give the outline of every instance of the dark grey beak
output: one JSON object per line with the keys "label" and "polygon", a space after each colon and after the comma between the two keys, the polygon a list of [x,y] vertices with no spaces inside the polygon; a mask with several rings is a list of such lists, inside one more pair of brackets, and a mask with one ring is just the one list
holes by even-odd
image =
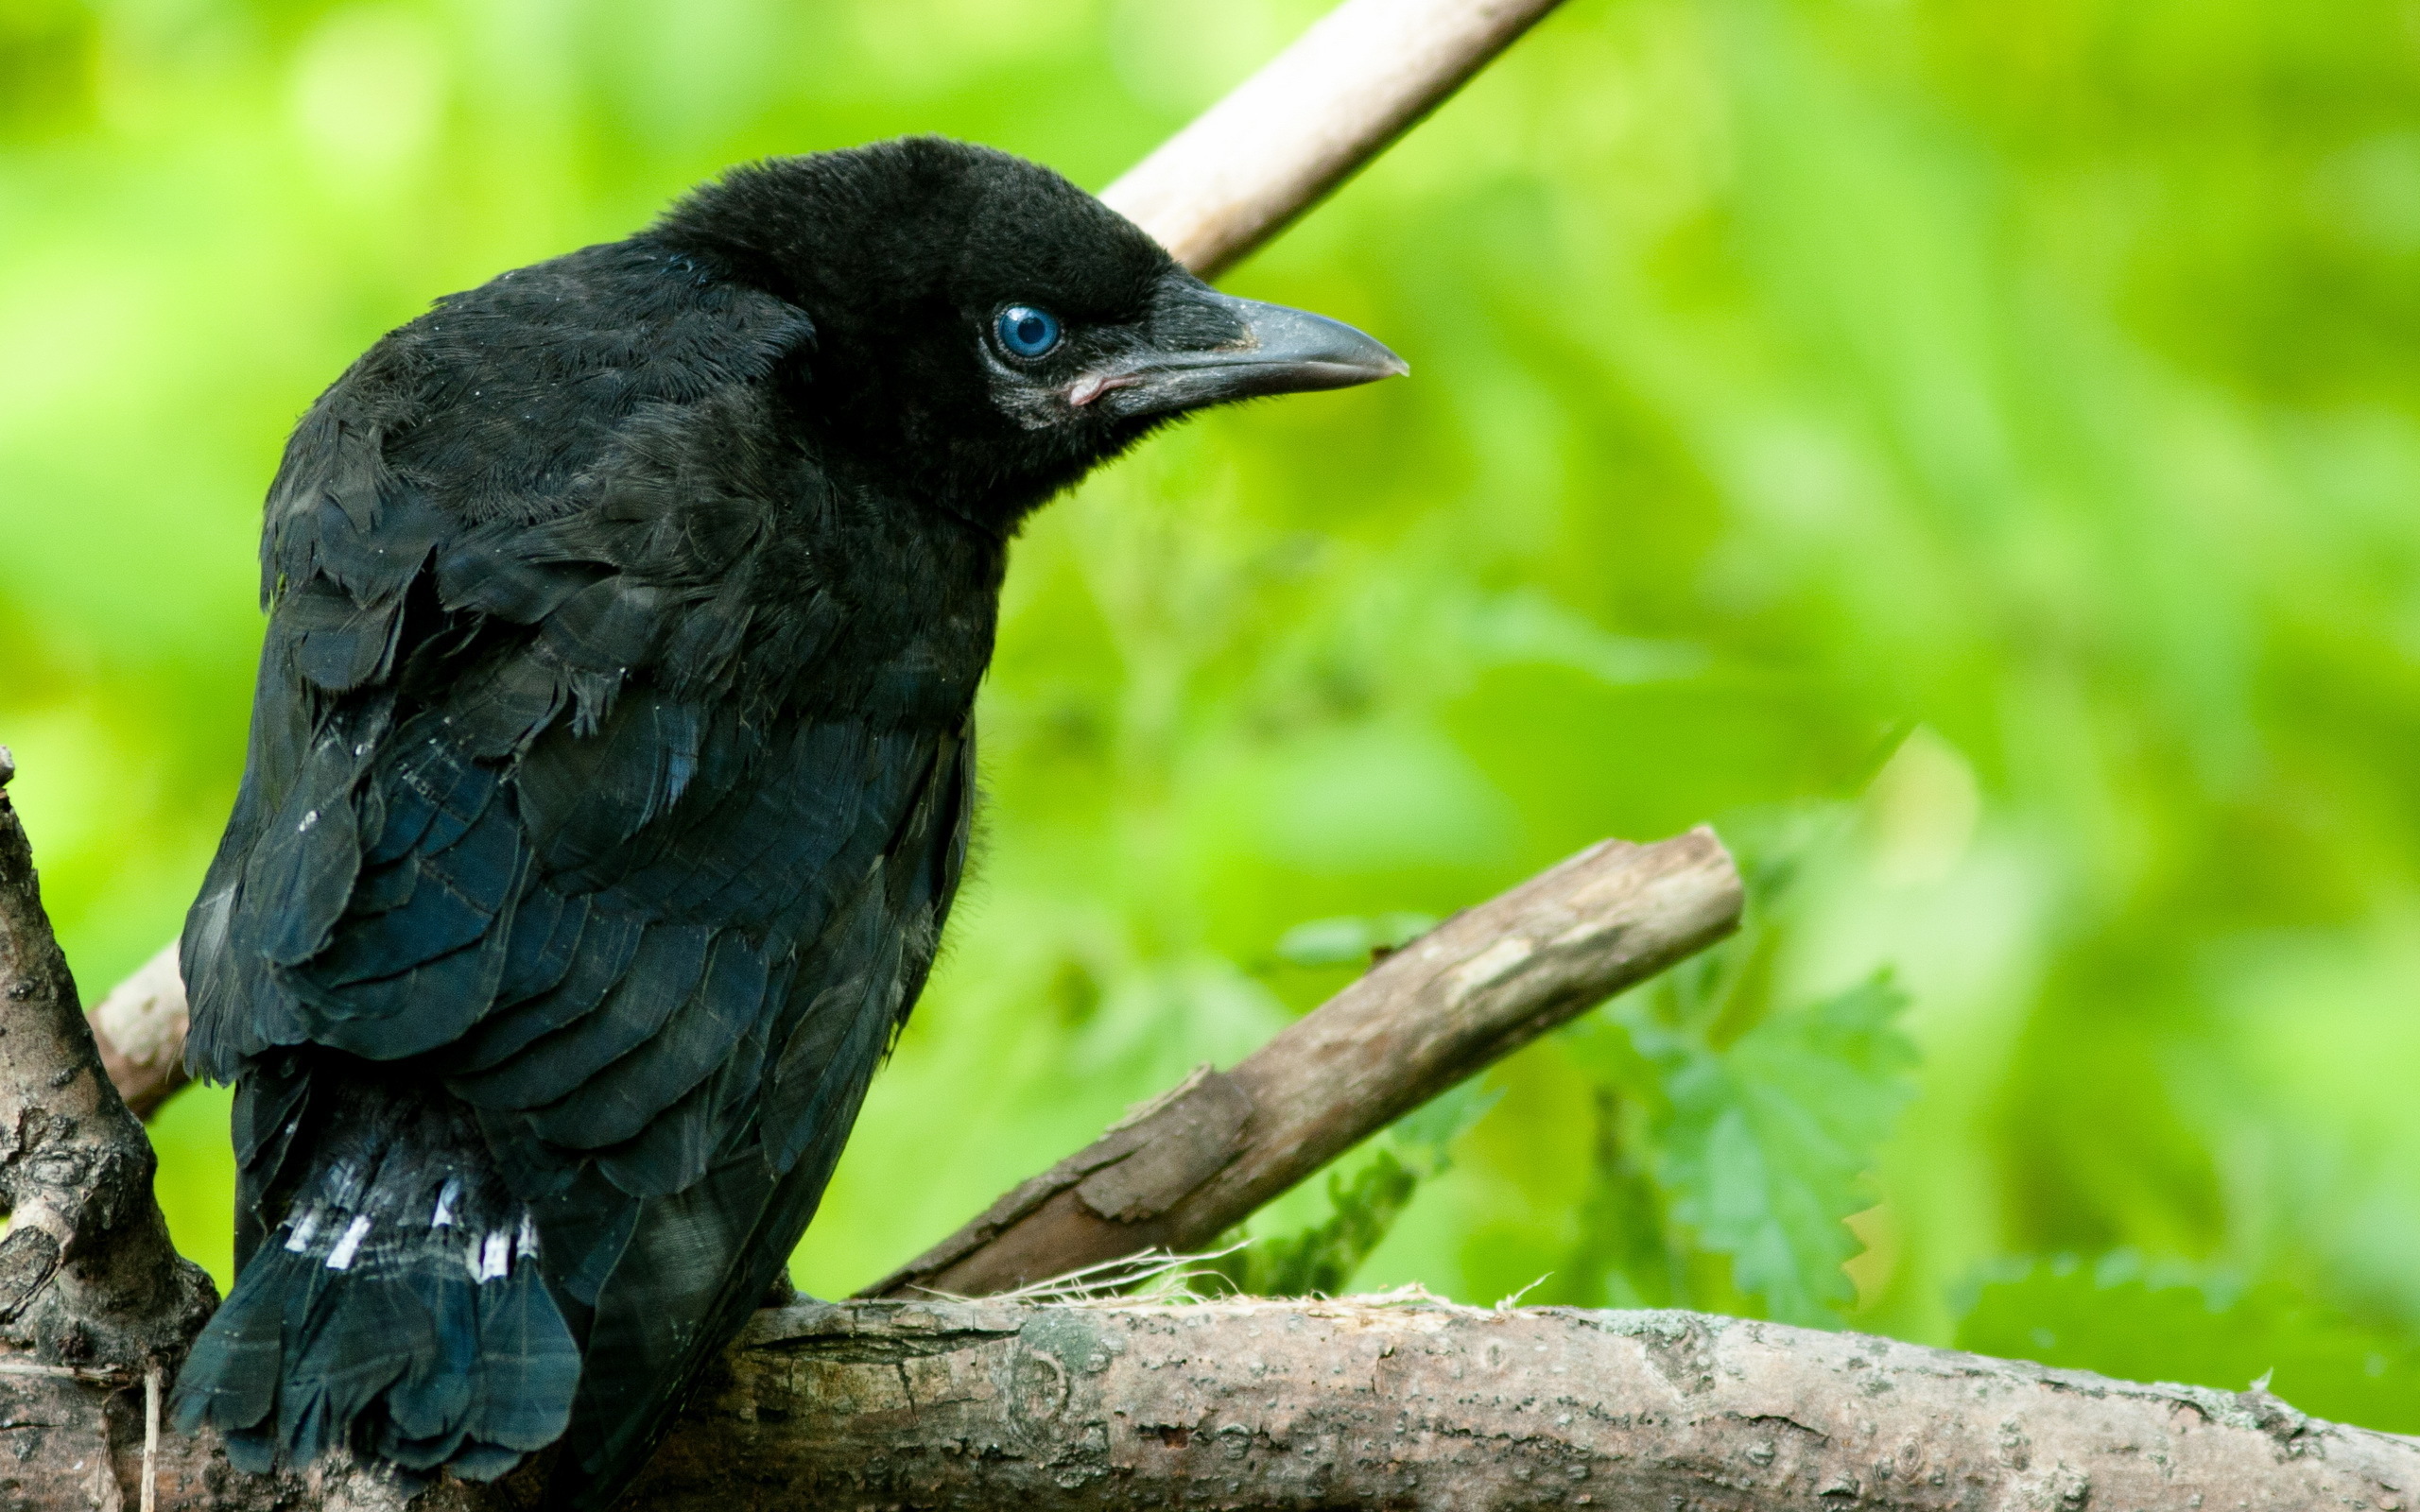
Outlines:
{"label": "dark grey beak", "polygon": [[1409,373],[1408,364],[1386,346],[1346,324],[1304,311],[1219,294],[1189,277],[1172,278],[1155,305],[1148,344],[1104,360],[1079,377],[1066,392],[1069,404],[1123,419],[1164,415],[1256,396],[1349,387]]}

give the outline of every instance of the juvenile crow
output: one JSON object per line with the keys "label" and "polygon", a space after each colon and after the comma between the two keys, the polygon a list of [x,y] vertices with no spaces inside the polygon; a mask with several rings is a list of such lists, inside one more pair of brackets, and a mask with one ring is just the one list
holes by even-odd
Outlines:
{"label": "juvenile crow", "polygon": [[873,1072],[923,987],[964,859],[974,768],[971,706],[991,653],[1008,541],[1028,511],[1169,418],[1235,398],[1357,384],[1406,370],[1388,349],[1334,320],[1214,293],[1128,221],[1050,172],[1003,153],[926,137],[747,166],[693,194],[645,232],[504,275],[387,335],[337,380],[299,423],[267,501],[262,559],[268,625],[242,789],[183,937],[194,1071],[235,1084],[238,1279],[177,1383],[178,1421],[218,1429],[235,1464],[255,1470],[350,1449],[413,1472],[492,1478],[560,1440],[546,1496],[557,1507],[602,1508],[629,1483],[700,1371],[764,1296],[812,1216]]}

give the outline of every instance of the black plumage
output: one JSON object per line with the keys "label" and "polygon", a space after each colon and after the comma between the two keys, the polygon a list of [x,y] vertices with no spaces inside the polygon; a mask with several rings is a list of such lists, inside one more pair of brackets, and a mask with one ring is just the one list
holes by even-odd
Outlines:
{"label": "black plumage", "polygon": [[178,1383],[180,1421],[219,1428],[238,1464],[256,1469],[349,1448],[414,1470],[490,1478],[558,1440],[548,1496],[560,1506],[600,1507],[629,1481],[698,1371],[762,1297],[810,1219],[873,1071],[925,982],[963,863],[973,786],[972,698],[990,654],[1007,541],[1028,511],[1169,416],[1230,398],[1367,381],[1402,365],[1348,327],[1209,291],[1135,228],[1047,171],[985,148],[915,139],[738,169],[635,236],[504,275],[389,335],[325,392],[297,428],[267,503],[262,589],[270,616],[241,793],[183,938],[195,1070],[237,1084],[238,1280]]}

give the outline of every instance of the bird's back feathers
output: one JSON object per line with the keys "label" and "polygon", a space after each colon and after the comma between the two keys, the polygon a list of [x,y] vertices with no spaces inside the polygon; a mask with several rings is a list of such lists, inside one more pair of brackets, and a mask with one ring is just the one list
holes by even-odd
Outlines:
{"label": "bird's back feathers", "polygon": [[[810,323],[769,295],[700,277],[694,260],[639,242],[592,249],[453,299],[376,348],[323,397],[298,431],[269,501],[264,575],[273,607],[245,789],[185,937],[198,1067],[237,1083],[242,1218],[253,1243],[238,1286],[179,1387],[183,1416],[298,1461],[337,1442],[477,1474],[570,1428],[556,1494],[611,1496],[676,1405],[695,1351],[717,1346],[777,1273],[819,1196],[873,1069],[922,984],[961,863],[971,786],[966,709],[988,650],[999,541],[960,530],[936,543],[889,500],[835,487],[782,421],[779,369],[811,345]],[[402,1240],[419,1186],[371,1184],[345,1209],[337,1186],[366,1169],[491,1183],[527,1214],[529,1265],[480,1283],[431,1231]],[[373,1137],[311,1113],[366,1084],[407,1086],[419,1111]],[[424,1378],[518,1370],[520,1421],[434,1399]],[[320,1209],[369,1221],[378,1244],[334,1266],[323,1226],[288,1247]],[[851,570],[908,560],[925,595]],[[490,1358],[486,1330],[537,1341]],[[958,596],[986,608],[973,618],[936,606]],[[441,1112],[450,1143],[424,1143]]]}

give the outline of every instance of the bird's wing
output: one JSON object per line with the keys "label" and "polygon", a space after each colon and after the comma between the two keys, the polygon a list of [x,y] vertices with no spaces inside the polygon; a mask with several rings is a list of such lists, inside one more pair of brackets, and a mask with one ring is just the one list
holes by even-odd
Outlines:
{"label": "bird's wing", "polygon": [[581,324],[576,308],[594,270],[563,292],[525,288],[516,314],[460,301],[381,344],[305,418],[270,497],[264,570],[274,605],[238,809],[184,936],[196,1068],[223,1078],[253,1065],[262,1090],[236,1127],[251,1243],[263,1231],[311,1045],[416,1069],[473,1106],[510,1185],[536,1208],[556,1288],[594,1314],[576,1441],[605,1470],[644,1447],[688,1360],[755,1299],[810,1214],[874,1065],[921,984],[964,854],[973,759],[964,726],[803,710],[768,693],[770,667],[798,679],[848,627],[800,555],[819,475],[782,442],[768,375],[804,320],[768,296],[677,305],[635,352],[621,306]]}

